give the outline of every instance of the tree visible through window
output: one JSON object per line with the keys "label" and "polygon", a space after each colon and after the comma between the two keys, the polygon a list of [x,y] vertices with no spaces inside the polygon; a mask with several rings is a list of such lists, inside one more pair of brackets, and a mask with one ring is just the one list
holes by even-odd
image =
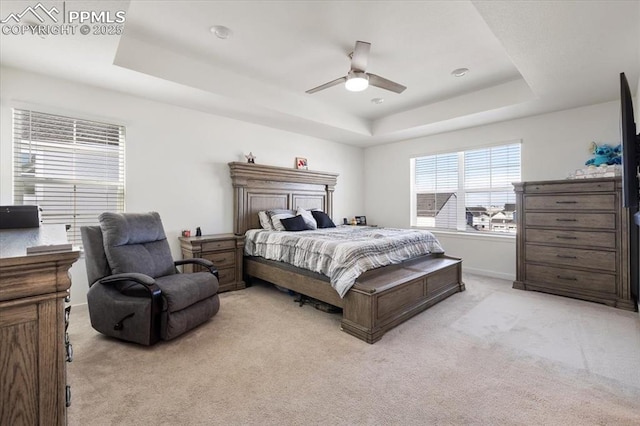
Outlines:
{"label": "tree visible through window", "polygon": [[13,109],[14,168],[14,204],[37,205],[41,208],[41,219],[44,224],[69,224],[68,239],[75,244],[81,244],[79,227],[96,224],[98,215],[106,211],[120,212],[124,210],[124,154],[125,132],[124,126],[18,109]]}
{"label": "tree visible through window", "polygon": [[520,151],[520,142],[512,144],[459,152],[433,155],[411,159],[412,175],[412,225],[435,228],[470,231],[516,233],[515,213],[515,194],[513,190],[512,182],[520,181],[521,158]]}

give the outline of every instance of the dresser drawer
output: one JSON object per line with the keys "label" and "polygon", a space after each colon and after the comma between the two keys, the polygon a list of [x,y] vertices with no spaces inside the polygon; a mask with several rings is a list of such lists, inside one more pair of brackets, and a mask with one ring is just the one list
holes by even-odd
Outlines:
{"label": "dresser drawer", "polygon": [[614,274],[598,273],[574,270],[567,268],[558,268],[545,266],[526,264],[526,280],[543,285],[550,285],[554,287],[578,290],[581,291],[591,291],[616,295],[616,277]]}
{"label": "dresser drawer", "polygon": [[609,210],[614,211],[616,207],[616,196],[613,194],[597,194],[593,195],[538,195],[525,197],[525,208],[528,210]]}
{"label": "dresser drawer", "polygon": [[527,243],[526,248],[525,262],[529,262],[546,263],[558,265],[565,265],[570,267],[598,269],[611,272],[616,272],[616,257],[615,252],[607,251],[588,250],[575,248],[558,247],[550,246],[541,246]]}
{"label": "dresser drawer", "polygon": [[592,181],[588,181],[582,182],[570,181],[559,183],[548,183],[528,184],[525,189],[527,193],[558,193],[565,192],[569,193],[588,192],[612,192],[616,190],[615,182],[613,180],[602,182]]}
{"label": "dresser drawer", "polygon": [[536,243],[548,243],[559,244],[564,246],[595,247],[616,249],[616,234],[612,232],[571,231],[555,229],[531,229],[525,229],[525,241]]}
{"label": "dresser drawer", "polygon": [[226,266],[233,266],[235,263],[235,251],[225,251],[227,252],[209,253],[203,253],[202,257],[209,260],[213,262],[216,268],[222,268]]}
{"label": "dresser drawer", "polygon": [[525,215],[525,226],[553,227],[558,228],[571,228],[608,229],[616,229],[616,215],[613,213],[548,213],[535,213],[527,212]]}
{"label": "dresser drawer", "polygon": [[229,249],[234,249],[236,244],[235,240],[222,240],[220,241],[214,241],[206,242],[202,244],[202,252],[211,251]]}

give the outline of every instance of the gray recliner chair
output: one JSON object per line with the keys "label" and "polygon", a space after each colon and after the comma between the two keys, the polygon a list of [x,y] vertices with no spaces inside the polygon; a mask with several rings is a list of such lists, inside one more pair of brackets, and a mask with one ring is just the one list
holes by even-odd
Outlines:
{"label": "gray recliner chair", "polygon": [[[187,259],[174,262],[169,247],[159,214],[152,212],[147,214],[127,213],[102,213],[99,218],[100,226],[81,227],[88,278],[90,287],[87,297],[91,324],[94,329],[108,336],[145,345],[152,345],[159,339],[170,340],[203,323],[219,311],[218,273],[213,263],[205,259]],[[176,266],[191,263],[202,266],[205,272],[179,273]]]}

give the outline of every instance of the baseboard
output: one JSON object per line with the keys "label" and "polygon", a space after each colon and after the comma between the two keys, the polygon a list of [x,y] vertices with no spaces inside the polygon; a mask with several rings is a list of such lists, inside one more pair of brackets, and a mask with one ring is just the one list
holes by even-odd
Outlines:
{"label": "baseboard", "polygon": [[473,274],[495,278],[502,279],[510,281],[514,281],[516,278],[515,274],[504,273],[488,270],[473,268],[465,266],[464,260],[462,266],[462,272],[467,273]]}

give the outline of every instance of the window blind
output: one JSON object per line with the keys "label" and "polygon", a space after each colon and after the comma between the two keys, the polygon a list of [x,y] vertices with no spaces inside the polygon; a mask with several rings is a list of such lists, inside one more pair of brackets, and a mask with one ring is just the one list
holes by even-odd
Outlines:
{"label": "window blind", "polygon": [[450,153],[419,158],[415,159],[415,181],[414,185],[416,201],[416,226],[422,226],[455,229],[457,225],[458,175],[458,153]]}
{"label": "window blind", "polygon": [[41,208],[41,219],[44,224],[69,224],[68,238],[71,243],[81,245],[79,227],[96,224],[99,213],[107,211],[119,212],[124,211],[124,156],[125,130],[124,126],[20,109],[13,109],[14,170],[14,204],[37,205]]}
{"label": "window blind", "polygon": [[515,202],[515,196],[512,183],[520,180],[521,159],[520,154],[520,143],[468,151],[464,151],[464,170],[465,210],[467,214],[467,226],[476,230],[514,233],[516,230],[514,218]]}

